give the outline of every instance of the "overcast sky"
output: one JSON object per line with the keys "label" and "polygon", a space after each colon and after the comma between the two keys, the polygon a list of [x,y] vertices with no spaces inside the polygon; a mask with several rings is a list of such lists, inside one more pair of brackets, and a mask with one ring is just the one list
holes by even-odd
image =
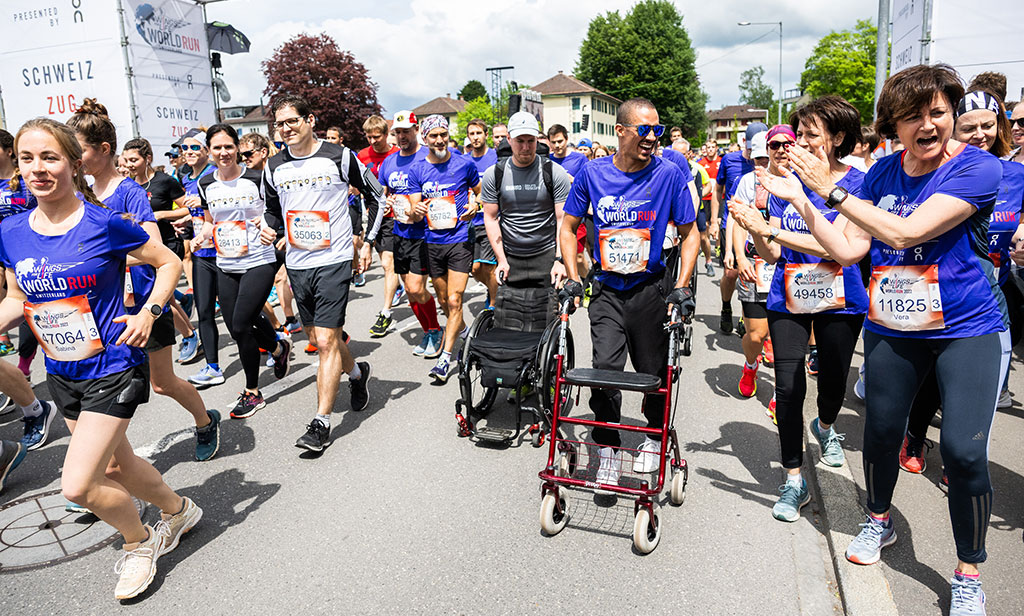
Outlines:
{"label": "overcast sky", "polygon": [[[506,76],[524,84],[537,84],[562,70],[571,74],[578,57],[578,49],[592,17],[612,10],[629,11],[633,0],[590,0],[581,3],[564,0],[522,0],[498,2],[475,0],[372,0],[368,1],[272,0],[229,0],[208,5],[208,19],[226,21],[245,33],[253,44],[250,53],[224,57],[224,76],[233,97],[231,104],[257,104],[265,84],[259,65],[277,46],[296,34],[326,32],[364,64],[379,87],[378,96],[387,113],[416,106],[447,92],[454,96],[469,79],[477,79],[490,89],[486,67],[515,65],[514,75]],[[877,19],[877,0],[745,0],[675,0],[697,52],[697,72],[712,109],[737,102],[739,74],[754,65],[764,65],[767,83],[778,88],[778,26],[737,26],[737,21],[783,22],[783,90],[795,88],[805,62],[817,41],[831,30],[852,28],[858,18]]]}

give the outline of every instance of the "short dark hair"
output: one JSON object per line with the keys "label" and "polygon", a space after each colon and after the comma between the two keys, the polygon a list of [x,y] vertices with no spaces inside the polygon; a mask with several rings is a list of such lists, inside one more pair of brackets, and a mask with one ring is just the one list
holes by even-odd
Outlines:
{"label": "short dark hair", "polygon": [[650,108],[656,110],[655,105],[648,99],[640,97],[635,97],[624,102],[619,106],[616,117],[616,124],[628,124],[632,120],[636,110],[643,108]]}
{"label": "short dark hair", "polygon": [[792,128],[796,131],[800,123],[815,119],[833,136],[843,132],[843,141],[834,145],[834,153],[836,158],[842,158],[849,155],[860,140],[860,118],[859,111],[842,97],[831,95],[827,95],[816,99],[792,112],[789,118]]}
{"label": "short dark hair", "polygon": [[669,132],[670,136],[673,132],[678,131],[682,134],[682,129],[678,126],[672,126],[669,130]]}
{"label": "short dark hair", "polygon": [[1001,101],[1005,101],[1007,90],[1007,78],[1005,74],[992,71],[988,71],[979,74],[972,79],[971,83],[967,86],[967,91],[982,90],[986,91],[994,95]]}
{"label": "short dark hair", "polygon": [[208,128],[206,132],[206,143],[208,147],[213,137],[219,133],[223,133],[227,134],[237,147],[239,144],[239,138],[236,130],[230,125],[223,123],[217,123]]}
{"label": "short dark hair", "polygon": [[342,136],[342,129],[337,126],[333,125],[328,127],[325,131],[325,133],[333,130],[334,131],[338,133],[339,137]]}
{"label": "short dark hair", "polygon": [[547,138],[552,139],[557,135],[561,135],[568,140],[568,134],[567,130],[564,125],[558,124],[554,124],[548,128],[547,133]]}
{"label": "short dark hair", "polygon": [[488,130],[487,123],[483,119],[479,118],[474,118],[468,122],[466,127],[468,132],[468,128],[472,126],[476,126],[480,127],[482,131],[486,134]]}
{"label": "short dark hair", "polygon": [[149,141],[143,138],[135,138],[128,141],[123,147],[122,151],[137,150],[140,157],[144,158],[153,156],[153,152],[152,147]]}
{"label": "short dark hair", "polygon": [[13,150],[14,144],[14,136],[6,130],[0,129],[0,149]]}
{"label": "short dark hair", "polygon": [[874,151],[878,146],[880,142],[880,137],[871,125],[866,125],[861,127],[861,143],[867,145],[870,151]]}
{"label": "short dark hair", "polygon": [[272,116],[276,116],[277,112],[286,107],[292,107],[299,116],[306,117],[313,114],[310,106],[306,99],[300,96],[292,94],[283,94],[275,99],[272,104],[271,110]]}
{"label": "short dark hair", "polygon": [[930,103],[935,94],[942,93],[949,105],[951,114],[955,113],[956,108],[964,94],[964,89],[959,75],[954,68],[947,64],[917,65],[906,69],[889,77],[884,84],[878,99],[875,125],[875,130],[882,136],[888,138],[896,138],[896,122],[918,113],[923,106]]}

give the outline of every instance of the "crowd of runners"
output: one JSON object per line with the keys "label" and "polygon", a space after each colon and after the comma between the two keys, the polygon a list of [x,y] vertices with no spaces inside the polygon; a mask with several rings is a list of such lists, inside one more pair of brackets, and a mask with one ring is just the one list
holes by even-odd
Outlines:
{"label": "crowd of runners", "polygon": [[[750,124],[741,148],[724,153],[713,140],[693,148],[676,126],[666,131],[653,104],[639,97],[618,107],[615,144],[572,143],[564,126],[542,127],[525,111],[494,127],[473,119],[461,152],[444,117],[403,112],[366,118],[362,129],[369,146],[357,152],[343,145],[340,128],[319,126],[311,105],[298,96],[281,96],[272,103],[272,136],[238,133],[227,123],[192,129],[167,153],[168,165],[155,166],[155,153],[146,139],[119,140],[102,104],[88,98],[66,124],[40,118],[0,135],[0,262],[5,270],[6,294],[0,305],[0,332],[18,327],[18,348],[3,334],[0,353],[19,353],[18,365],[0,360],[3,412],[21,409],[25,438],[0,443],[0,488],[30,451],[45,446],[58,411],[72,433],[60,482],[70,510],[91,511],[125,538],[115,596],[126,600],[146,590],[158,563],[203,516],[200,506],[174,492],[150,463],[135,454],[124,433],[151,390],[174,399],[195,421],[195,459],[207,461],[219,452],[223,417],[203,399],[226,380],[219,359],[218,315],[236,346],[244,381],[229,417],[248,419],[268,405],[258,386],[263,368],[284,379],[304,334],[306,354],[317,355],[317,409],[297,431],[296,447],[320,453],[329,445],[332,412],[367,408],[373,366],[350,351],[346,319],[351,286],[362,286],[376,254],[385,279],[370,337],[381,338],[395,331],[394,307],[406,300],[423,333],[409,351],[432,361],[422,377],[444,385],[457,368],[460,342],[473,318],[463,300],[471,278],[486,294],[485,311],[500,303],[507,289],[560,289],[589,316],[595,368],[623,370],[628,356],[636,371],[665,377],[666,303],[694,312],[691,278],[698,272],[721,281],[720,333],[742,335],[741,397],[755,396],[761,362],[774,369],[775,393],[766,411],[778,428],[783,481],[772,516],[793,523],[811,498],[802,471],[806,375],[817,376],[816,413],[810,425],[826,465],[846,464],[838,423],[855,348],[862,339],[865,357],[854,392],[866,402],[864,457],[867,514],[863,529],[845,551],[849,561],[869,566],[898,536],[889,512],[899,471],[924,472],[927,427],[941,408],[941,450],[954,540],[951,615],[985,613],[979,573],[992,503],[987,455],[994,412],[1011,402],[1006,379],[1011,348],[1020,338],[1024,300],[1012,263],[1024,265],[1024,104],[1006,112],[1005,78],[986,72],[966,87],[952,68],[942,65],[909,68],[884,83],[874,126],[863,126],[858,110],[840,97],[823,96],[794,111],[785,125]],[[598,482],[615,484],[623,470],[618,431],[595,428],[590,436],[599,451]],[[594,389],[589,407],[599,422],[619,422],[621,395]],[[43,350],[51,402],[36,399],[28,377],[37,349]],[[634,473],[657,469],[660,444],[648,436],[633,461]],[[160,507],[160,522],[144,525],[131,501],[133,496]],[[642,410],[650,428],[661,424],[663,402],[649,395]],[[669,254],[679,255],[676,274],[666,276]],[[897,146],[889,156],[878,147],[882,139]],[[335,403],[347,381],[349,404]],[[732,295],[736,294],[742,316],[734,321]]]}

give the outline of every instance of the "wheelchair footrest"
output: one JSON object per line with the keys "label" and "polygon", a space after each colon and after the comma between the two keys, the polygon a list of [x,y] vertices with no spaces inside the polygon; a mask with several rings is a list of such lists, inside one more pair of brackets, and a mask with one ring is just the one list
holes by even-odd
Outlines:
{"label": "wheelchair footrest", "polygon": [[497,442],[506,442],[512,439],[514,431],[510,429],[503,429],[483,427],[477,427],[474,432],[475,436],[483,440]]}
{"label": "wheelchair footrest", "polygon": [[575,368],[568,371],[565,375],[564,380],[572,385],[640,392],[650,392],[657,391],[661,386],[661,378],[649,374],[587,368]]}

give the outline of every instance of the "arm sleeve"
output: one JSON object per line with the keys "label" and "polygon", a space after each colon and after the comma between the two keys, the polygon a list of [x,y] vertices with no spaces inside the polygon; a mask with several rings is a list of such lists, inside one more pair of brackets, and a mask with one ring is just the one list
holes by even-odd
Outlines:
{"label": "arm sleeve", "polygon": [[584,218],[589,208],[590,201],[588,175],[582,172],[575,180],[564,204],[564,211],[565,213],[578,218]]}
{"label": "arm sleeve", "polygon": [[959,168],[951,172],[939,184],[935,192],[961,199],[979,209],[993,204],[998,193],[999,185],[1002,179],[1002,165],[994,156],[987,154],[982,155],[978,154],[971,157],[960,164]]}
{"label": "arm sleeve", "polygon": [[278,193],[272,179],[272,172],[269,166],[264,169],[261,183],[263,188],[265,203],[264,219],[268,225],[279,233],[283,232],[284,227],[282,210]]}
{"label": "arm sleeve", "polygon": [[376,236],[380,229],[384,210],[381,206],[383,198],[383,189],[377,179],[350,150],[347,150],[349,154],[348,171],[349,184],[359,190],[367,211],[368,228],[366,232],[365,241],[371,243],[375,240]]}
{"label": "arm sleeve", "polygon": [[572,182],[567,172],[559,165],[552,163],[551,165],[553,186],[553,199],[554,203],[564,203],[567,199],[572,186]]}
{"label": "arm sleeve", "polygon": [[482,180],[481,200],[485,203],[489,203],[498,204],[498,189],[495,183],[496,165],[491,165],[484,173]]}

